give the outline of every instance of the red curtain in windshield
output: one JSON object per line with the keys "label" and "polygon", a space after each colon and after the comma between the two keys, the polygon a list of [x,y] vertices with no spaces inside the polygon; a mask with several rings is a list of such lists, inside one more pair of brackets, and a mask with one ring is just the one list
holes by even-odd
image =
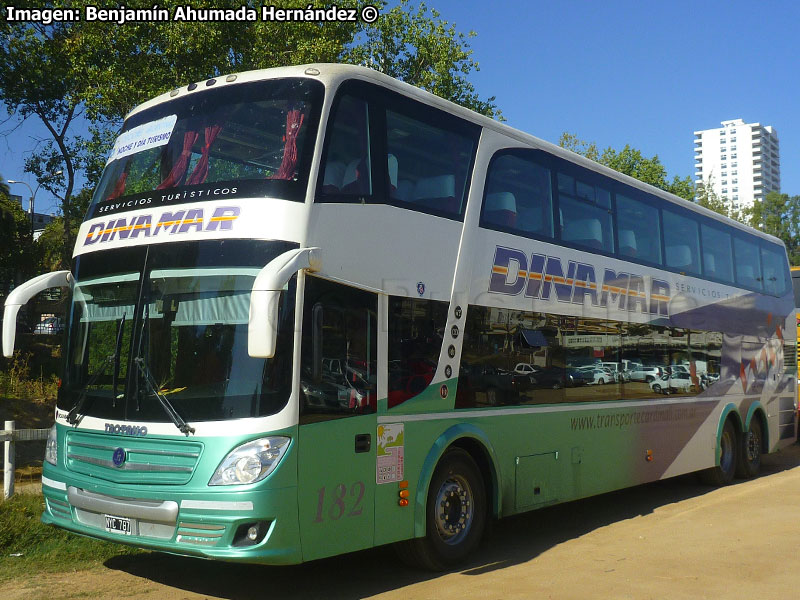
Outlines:
{"label": "red curtain in windshield", "polygon": [[124,170],[120,175],[111,193],[107,199],[110,200],[118,198],[124,193],[128,172]]}
{"label": "red curtain in windshield", "polygon": [[199,132],[192,131],[188,131],[184,133],[183,148],[181,154],[167,177],[158,185],[156,189],[166,189],[174,187],[178,184],[186,172],[191,154],[192,147],[199,137]]}
{"label": "red curtain in windshield", "polygon": [[269,179],[275,179],[290,180],[294,176],[298,158],[296,141],[300,131],[304,119],[304,115],[299,109],[291,110],[287,113],[286,132],[284,138],[285,142],[283,158],[279,170]]}
{"label": "red curtain in windshield", "polygon": [[201,156],[193,171],[187,179],[186,184],[191,185],[201,184],[205,182],[208,172],[210,147],[222,129],[222,125],[212,125],[204,127],[204,138],[205,140]]}

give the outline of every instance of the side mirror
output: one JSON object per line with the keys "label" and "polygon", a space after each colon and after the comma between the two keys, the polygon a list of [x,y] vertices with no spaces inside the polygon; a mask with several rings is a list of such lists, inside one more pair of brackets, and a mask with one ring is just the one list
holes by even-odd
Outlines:
{"label": "side mirror", "polygon": [[74,280],[70,271],[63,270],[44,274],[36,277],[15,288],[9,295],[5,302],[2,337],[3,353],[4,357],[11,357],[14,350],[16,331],[16,320],[19,309],[37,294],[49,288],[58,287],[72,287]]}
{"label": "side mirror", "polygon": [[279,298],[283,287],[296,272],[303,269],[316,272],[321,266],[320,248],[303,248],[288,251],[280,255],[263,268],[256,277],[251,294],[248,325],[248,355],[255,358],[272,358],[275,352],[277,337]]}

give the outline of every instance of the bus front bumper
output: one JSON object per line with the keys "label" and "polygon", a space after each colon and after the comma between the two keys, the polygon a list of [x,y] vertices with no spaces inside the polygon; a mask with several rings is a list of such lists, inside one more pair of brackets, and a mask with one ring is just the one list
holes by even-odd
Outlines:
{"label": "bus front bumper", "polygon": [[89,537],[177,554],[239,562],[274,564],[296,564],[302,562],[295,487],[242,492],[188,493],[158,493],[158,501],[147,497],[145,493],[132,494],[130,487],[123,490],[97,489],[89,490],[45,477],[42,486],[45,503],[41,521]]}

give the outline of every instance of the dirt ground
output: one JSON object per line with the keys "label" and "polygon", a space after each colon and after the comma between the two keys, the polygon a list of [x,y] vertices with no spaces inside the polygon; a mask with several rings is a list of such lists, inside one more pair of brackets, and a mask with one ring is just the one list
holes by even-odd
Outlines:
{"label": "dirt ground", "polygon": [[461,599],[465,598],[504,599],[668,598],[672,599],[735,598],[783,599],[795,596],[800,584],[800,564],[797,559],[800,542],[800,444],[766,458],[762,477],[719,489],[703,486],[688,476],[537,511],[498,522],[477,557],[462,570],[442,575],[411,571],[399,564],[390,548],[380,548],[292,567],[241,566],[158,554],[113,558],[99,568],[90,571],[30,577],[3,583],[3,600],[73,598],[199,599],[304,598]]}

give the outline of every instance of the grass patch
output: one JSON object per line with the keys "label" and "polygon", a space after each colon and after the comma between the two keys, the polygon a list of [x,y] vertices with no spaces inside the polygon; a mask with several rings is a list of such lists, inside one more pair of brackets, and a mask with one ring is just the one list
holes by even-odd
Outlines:
{"label": "grass patch", "polygon": [[42,494],[19,494],[6,501],[0,501],[0,581],[45,572],[60,572],[82,570],[97,566],[115,556],[141,553],[146,551],[122,545],[90,539],[41,523],[40,518],[44,508],[44,500]]}

